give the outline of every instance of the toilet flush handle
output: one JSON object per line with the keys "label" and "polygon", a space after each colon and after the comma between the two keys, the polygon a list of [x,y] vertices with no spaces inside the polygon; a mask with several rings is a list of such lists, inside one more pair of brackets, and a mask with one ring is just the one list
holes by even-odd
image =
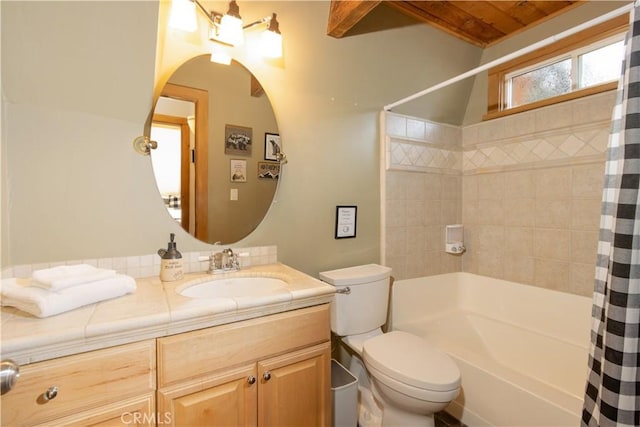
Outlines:
{"label": "toilet flush handle", "polygon": [[341,294],[350,295],[351,291],[349,286],[342,288],[336,290],[335,292],[339,294]]}

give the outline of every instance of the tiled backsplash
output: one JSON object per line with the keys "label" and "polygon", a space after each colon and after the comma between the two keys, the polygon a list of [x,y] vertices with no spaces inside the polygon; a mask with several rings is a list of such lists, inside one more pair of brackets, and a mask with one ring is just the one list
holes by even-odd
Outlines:
{"label": "tiled backsplash", "polygon": [[[28,265],[19,265],[2,269],[2,278],[15,277],[30,277],[33,271],[60,265],[71,265],[84,263],[103,268],[113,269],[120,273],[129,275],[135,278],[149,277],[159,275],[161,258],[156,254],[150,255],[92,259],[72,260],[61,262],[43,263]],[[260,246],[262,247],[232,248],[235,253],[243,255],[238,257],[241,267],[253,266],[277,263],[277,246]],[[204,272],[209,268],[208,261],[199,261],[200,257],[208,257],[213,251],[204,251],[200,252],[182,252],[184,273]]]}
{"label": "tiled backsplash", "polygon": [[[592,294],[605,157],[615,92],[601,94],[460,128],[386,112],[385,226],[385,259],[398,279],[462,270],[493,277],[584,295]],[[464,224],[466,253],[457,261],[443,251],[444,243],[443,226],[457,221]],[[454,178],[459,180],[460,189],[452,190]]]}

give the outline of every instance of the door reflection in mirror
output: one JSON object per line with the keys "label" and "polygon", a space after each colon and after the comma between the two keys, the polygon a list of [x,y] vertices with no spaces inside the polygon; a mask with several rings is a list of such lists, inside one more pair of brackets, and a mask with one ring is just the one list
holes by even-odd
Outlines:
{"label": "door reflection in mirror", "polygon": [[151,153],[152,164],[157,186],[161,196],[170,215],[189,233],[194,234],[196,229],[195,218],[195,199],[194,195],[195,179],[195,166],[191,156],[195,143],[195,106],[193,102],[168,98],[163,96],[157,102],[151,129],[151,138],[158,142],[158,148]]}

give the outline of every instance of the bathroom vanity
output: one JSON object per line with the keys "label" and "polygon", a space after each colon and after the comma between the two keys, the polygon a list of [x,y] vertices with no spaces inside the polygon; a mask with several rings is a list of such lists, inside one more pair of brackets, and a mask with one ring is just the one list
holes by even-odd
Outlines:
{"label": "bathroom vanity", "polygon": [[134,294],[45,319],[27,317],[11,309],[3,308],[2,339],[2,359],[11,358],[20,364],[20,376],[12,390],[2,396],[2,425],[203,425],[329,425],[331,417],[330,384],[330,332],[329,305],[335,288],[281,264],[246,269],[231,275],[235,277],[264,275],[281,279],[287,283],[287,290],[255,298],[193,299],[180,295],[179,290],[190,284],[212,279],[211,275],[191,274],[182,281],[162,284],[155,278],[138,280],[138,291]]}

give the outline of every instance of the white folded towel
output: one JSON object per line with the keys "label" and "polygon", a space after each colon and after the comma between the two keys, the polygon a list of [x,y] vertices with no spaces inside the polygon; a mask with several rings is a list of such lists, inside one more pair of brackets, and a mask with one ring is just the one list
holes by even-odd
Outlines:
{"label": "white folded towel", "polygon": [[68,287],[59,291],[49,291],[33,285],[32,280],[11,278],[2,280],[0,291],[2,298],[1,302],[3,306],[11,306],[41,318],[51,316],[93,303],[118,297],[136,291],[136,280],[126,275],[116,275],[113,277],[96,281],[90,283]]}
{"label": "white folded towel", "polygon": [[32,277],[34,286],[38,286],[46,289],[59,290],[72,286],[96,281],[115,276],[116,272],[115,270],[99,268],[86,264],[80,264],[76,265],[60,266],[33,271]]}

